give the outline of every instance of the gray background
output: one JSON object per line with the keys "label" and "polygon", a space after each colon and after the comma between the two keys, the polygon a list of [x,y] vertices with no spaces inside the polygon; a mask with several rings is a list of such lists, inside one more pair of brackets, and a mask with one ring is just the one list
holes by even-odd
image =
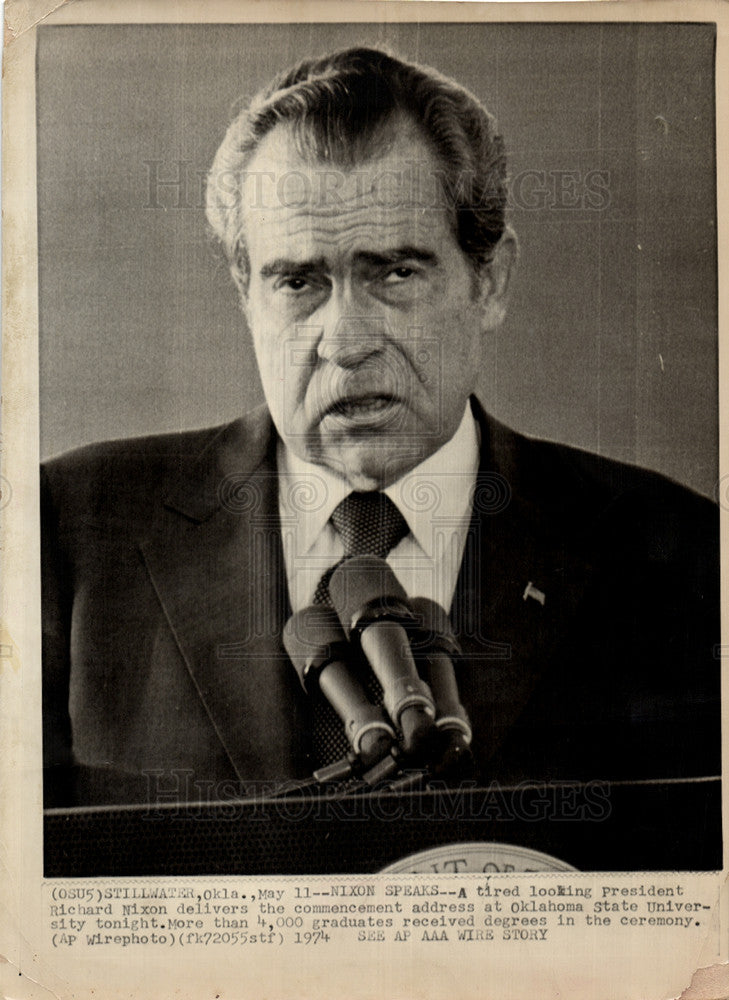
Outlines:
{"label": "gray background", "polygon": [[[710,494],[717,479],[716,253],[713,106],[713,27],[705,25],[384,25],[127,26],[45,27],[38,35],[38,165],[41,446],[44,457],[93,440],[202,426],[230,420],[262,399],[249,339],[225,265],[212,249],[204,221],[202,179],[241,95],[252,95],[274,72],[298,58],[351,44],[383,42],[456,78],[479,95],[499,118],[516,184],[511,220],[520,237],[521,259],[508,320],[488,346],[481,392],[488,409],[515,428],[655,468]],[[609,200],[585,197],[585,177],[592,170],[609,171]],[[151,176],[176,177],[184,160],[185,188],[152,188]],[[557,171],[572,172],[560,197]]]}

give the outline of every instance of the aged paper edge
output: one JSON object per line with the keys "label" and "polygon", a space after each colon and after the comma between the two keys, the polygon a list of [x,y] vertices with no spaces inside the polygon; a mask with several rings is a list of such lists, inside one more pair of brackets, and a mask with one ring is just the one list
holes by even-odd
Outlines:
{"label": "aged paper edge", "polygon": [[[0,914],[4,997],[80,996],[73,983],[57,978],[40,946],[40,726],[37,496],[38,416],[35,199],[34,30],[39,23],[225,22],[366,21],[378,20],[466,21],[711,20],[717,22],[717,117],[719,274],[726,270],[728,247],[729,186],[726,171],[729,20],[727,3],[618,2],[553,4],[399,3],[249,3],[221,0],[201,11],[200,3],[137,3],[66,2],[59,5],[27,1],[7,4],[5,15],[4,109],[3,358],[2,536],[3,587],[0,620],[13,656],[0,664],[0,701],[5,707],[0,748],[0,790],[6,804],[1,820],[3,890]],[[708,939],[706,949],[682,983],[656,983],[656,996],[709,1000],[729,997],[729,979],[726,949],[719,956]],[[588,996],[580,962],[570,967],[569,981],[558,981],[543,967],[535,968],[533,980],[510,982],[511,996],[515,985],[541,996]],[[720,285],[721,477],[727,474],[726,393],[729,377],[725,335],[728,294],[725,280]],[[333,972],[311,969],[307,977],[290,977],[285,995],[345,995]],[[203,996],[200,984],[175,980],[171,972],[159,969],[156,981],[150,974],[143,995]],[[117,964],[111,984],[103,963],[95,963],[98,979],[94,996],[117,996],[129,992]],[[726,864],[715,888],[725,895],[714,916],[727,939]],[[429,997],[427,984],[411,982],[404,995]],[[218,972],[212,961],[205,973],[209,994]],[[598,995],[619,996],[615,982]],[[722,568],[722,593],[728,593],[726,562]],[[507,996],[496,981],[488,996]],[[726,553],[727,523],[722,524],[722,548]],[[260,996],[273,996],[261,980]],[[725,696],[724,733],[729,722]],[[352,983],[352,995],[365,995]]]}

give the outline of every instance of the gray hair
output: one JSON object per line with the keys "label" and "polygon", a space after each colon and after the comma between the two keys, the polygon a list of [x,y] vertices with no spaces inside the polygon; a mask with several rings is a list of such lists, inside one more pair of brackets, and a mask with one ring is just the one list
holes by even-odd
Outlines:
{"label": "gray hair", "polygon": [[[457,241],[477,270],[488,262],[505,229],[506,187],[506,161],[503,142],[493,117],[469,91],[429,67],[406,62],[381,49],[356,47],[316,59],[305,60],[276,76],[231,123],[214,159],[207,181],[207,219],[229,262],[234,279],[243,294],[247,285],[248,260],[243,238],[241,184],[246,167],[263,138],[280,123],[289,126],[298,152],[311,160],[349,168],[373,155],[383,134],[396,117],[404,115],[416,123],[443,165],[441,184]],[[231,198],[231,179],[235,185],[235,197]]]}

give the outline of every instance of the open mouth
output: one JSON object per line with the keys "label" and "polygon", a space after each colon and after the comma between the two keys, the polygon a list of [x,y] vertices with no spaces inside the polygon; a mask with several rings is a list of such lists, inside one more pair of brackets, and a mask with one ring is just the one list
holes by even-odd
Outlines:
{"label": "open mouth", "polygon": [[334,426],[343,430],[359,428],[363,430],[382,429],[393,426],[393,421],[398,423],[402,418],[402,399],[388,394],[370,393],[362,396],[343,396],[330,405],[323,414],[323,420],[332,422]]}
{"label": "open mouth", "polygon": [[349,419],[375,417],[384,414],[395,406],[397,401],[390,396],[380,395],[370,395],[358,398],[346,398],[338,401],[330,408],[329,413]]}

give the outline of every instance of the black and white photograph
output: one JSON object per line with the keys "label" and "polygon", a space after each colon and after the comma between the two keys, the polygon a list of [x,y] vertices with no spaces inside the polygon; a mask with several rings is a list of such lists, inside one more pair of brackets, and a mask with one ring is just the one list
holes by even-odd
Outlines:
{"label": "black and white photograph", "polygon": [[716,29],[712,23],[440,23],[52,25],[38,28],[36,64],[43,767],[45,877],[409,872],[717,870],[722,865],[720,687],[717,244],[714,73]]}
{"label": "black and white photograph", "polygon": [[2,81],[2,438],[0,442],[0,957],[0,995],[25,1000],[393,998],[508,1000],[719,1000],[729,994],[724,793],[727,587],[726,294],[729,19],[721,2],[486,3],[356,0],[286,3],[95,0],[7,0]]}

